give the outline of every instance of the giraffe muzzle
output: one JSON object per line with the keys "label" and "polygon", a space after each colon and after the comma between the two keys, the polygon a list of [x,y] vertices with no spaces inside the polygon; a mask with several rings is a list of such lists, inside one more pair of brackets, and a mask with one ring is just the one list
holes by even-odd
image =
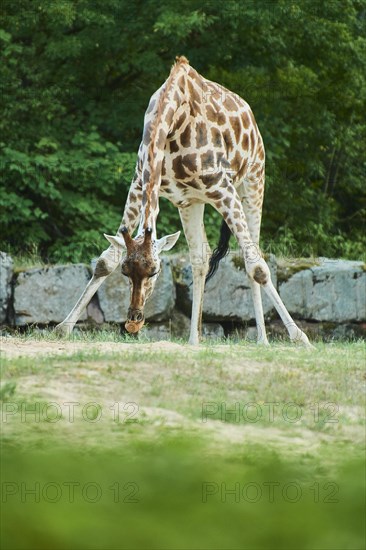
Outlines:
{"label": "giraffe muzzle", "polygon": [[144,324],[144,320],[145,321],[143,312],[140,310],[134,310],[130,308],[128,311],[127,322],[126,320],[125,326],[126,330],[130,333],[136,333],[141,329]]}

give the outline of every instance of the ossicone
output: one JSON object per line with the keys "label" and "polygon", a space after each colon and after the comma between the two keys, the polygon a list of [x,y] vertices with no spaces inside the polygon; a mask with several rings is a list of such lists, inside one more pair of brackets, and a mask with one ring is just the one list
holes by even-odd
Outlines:
{"label": "ossicone", "polygon": [[148,227],[145,229],[144,236],[144,243],[150,243],[152,238],[152,228]]}
{"label": "ossicone", "polygon": [[127,251],[131,250],[133,246],[133,240],[128,231],[127,227],[125,225],[122,229],[122,236],[124,240],[125,244],[127,248]]}

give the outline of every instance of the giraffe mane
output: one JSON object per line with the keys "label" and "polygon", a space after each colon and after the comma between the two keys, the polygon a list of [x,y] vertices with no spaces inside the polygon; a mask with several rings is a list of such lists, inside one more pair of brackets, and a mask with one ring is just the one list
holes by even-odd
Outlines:
{"label": "giraffe mane", "polygon": [[164,90],[160,95],[157,106],[157,113],[151,128],[150,141],[148,152],[150,172],[150,177],[148,182],[146,185],[146,192],[147,206],[145,214],[145,225],[147,222],[150,210],[150,203],[152,192],[156,179],[156,166],[154,162],[154,156],[156,145],[158,130],[164,108],[165,101],[172,87],[174,79],[175,79],[180,69],[183,64],[189,64],[188,59],[184,56],[176,56],[175,62],[172,67]]}

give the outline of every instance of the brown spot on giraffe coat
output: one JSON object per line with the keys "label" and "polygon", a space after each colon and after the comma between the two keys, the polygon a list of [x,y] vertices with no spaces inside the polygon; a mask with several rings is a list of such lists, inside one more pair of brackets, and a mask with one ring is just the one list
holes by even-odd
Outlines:
{"label": "brown spot on giraffe coat", "polygon": [[172,141],[168,141],[170,153],[175,153],[179,151],[179,144],[174,140],[170,140]]}
{"label": "brown spot on giraffe coat", "polygon": [[211,122],[216,122],[218,117],[218,115],[216,111],[213,107],[212,105],[208,104],[205,105],[206,115],[207,119]]}
{"label": "brown spot on giraffe coat", "polygon": [[111,272],[111,270],[107,268],[107,267],[106,263],[104,259],[99,259],[95,267],[94,274],[95,278],[99,278],[104,276],[108,276]]}
{"label": "brown spot on giraffe coat", "polygon": [[211,128],[211,135],[212,143],[215,148],[220,148],[222,145],[222,135],[219,129],[215,127]]}
{"label": "brown spot on giraffe coat", "polygon": [[201,189],[201,187],[197,181],[193,179],[192,179],[190,180],[189,180],[184,183],[185,189],[185,191],[188,191],[187,187],[191,187],[195,189]]}
{"label": "brown spot on giraffe coat", "polygon": [[223,197],[223,193],[222,192],[217,190],[218,191],[208,192],[207,193],[207,197],[212,200],[214,201],[218,201]]}
{"label": "brown spot on giraffe coat", "polygon": [[182,162],[187,169],[191,172],[193,173],[197,172],[197,169],[196,154],[191,153],[193,154],[188,154],[182,157]]}
{"label": "brown spot on giraffe coat", "polygon": [[180,139],[181,145],[186,148],[190,146],[191,144],[191,128],[189,123],[181,134]]}
{"label": "brown spot on giraffe coat", "polygon": [[228,129],[224,129],[226,130],[223,133],[223,138],[225,143],[227,154],[228,154],[233,150],[234,146],[231,135],[230,131]]}
{"label": "brown spot on giraffe coat", "polygon": [[197,122],[196,127],[196,147],[199,148],[203,147],[203,146],[207,145],[208,142],[207,137],[207,131],[206,124],[203,122]]}
{"label": "brown spot on giraffe coat", "polygon": [[182,159],[179,157],[175,157],[177,158],[173,159],[172,166],[175,176],[177,180],[183,180],[189,177],[189,174],[186,172],[182,163]]}
{"label": "brown spot on giraffe coat", "polygon": [[176,131],[180,130],[181,126],[186,122],[186,113],[184,112],[182,112],[179,117],[175,125],[174,130]]}
{"label": "brown spot on giraffe coat", "polygon": [[237,143],[241,142],[240,141],[241,132],[242,128],[240,120],[238,116],[233,116],[235,117],[230,117],[229,119],[232,129],[233,129],[236,142]]}
{"label": "brown spot on giraffe coat", "polygon": [[202,171],[212,171],[213,173],[214,167],[214,155],[212,151],[209,151],[201,155],[201,163]]}
{"label": "brown spot on giraffe coat", "polygon": [[201,103],[201,99],[200,95],[192,83],[190,79],[188,79],[188,87],[190,99],[199,105]]}
{"label": "brown spot on giraffe coat", "polygon": [[201,175],[200,178],[204,186],[208,188],[212,187],[218,184],[222,178],[222,174],[219,170],[219,172],[215,172],[211,174]]}
{"label": "brown spot on giraffe coat", "polygon": [[257,266],[254,271],[253,278],[256,282],[262,285],[266,284],[268,281],[268,277],[264,270],[259,266]]}
{"label": "brown spot on giraffe coat", "polygon": [[149,122],[145,125],[143,135],[143,142],[145,146],[149,145],[151,136],[151,122]]}
{"label": "brown spot on giraffe coat", "polygon": [[250,125],[250,122],[249,117],[247,112],[245,111],[241,116],[243,124],[245,129],[248,129]]}
{"label": "brown spot on giraffe coat", "polygon": [[250,133],[250,136],[251,148],[254,153],[255,147],[255,136],[253,128]]}
{"label": "brown spot on giraffe coat", "polygon": [[238,172],[241,166],[242,160],[241,153],[240,155],[239,151],[236,151],[234,158],[231,163],[232,169],[236,171],[234,172]]}
{"label": "brown spot on giraffe coat", "polygon": [[226,97],[223,103],[223,106],[229,111],[237,111],[238,107],[236,103],[232,97],[224,92]]}
{"label": "brown spot on giraffe coat", "polygon": [[166,138],[165,133],[163,129],[160,129],[159,131],[157,143],[157,147],[160,151],[161,150],[164,148],[165,144],[165,140]]}
{"label": "brown spot on giraffe coat", "polygon": [[155,106],[156,102],[156,101],[152,99],[149,104],[147,111],[147,114],[150,114],[153,110]]}
{"label": "brown spot on giraffe coat", "polygon": [[242,141],[242,147],[244,151],[248,151],[249,145],[249,138],[247,133],[244,133]]}

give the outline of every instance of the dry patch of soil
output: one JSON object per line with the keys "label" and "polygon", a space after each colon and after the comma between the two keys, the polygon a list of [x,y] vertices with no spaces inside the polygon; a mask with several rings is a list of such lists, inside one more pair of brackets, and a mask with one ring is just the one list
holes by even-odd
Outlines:
{"label": "dry patch of soil", "polygon": [[147,343],[129,344],[131,343],[103,342],[91,342],[69,341],[27,340],[8,337],[1,340],[1,355],[8,358],[14,358],[24,356],[34,357],[47,354],[58,355],[73,354],[80,351],[89,352],[95,351],[102,353],[120,353],[132,351],[146,351],[150,352],[157,351],[163,351],[172,352],[199,349],[166,341]]}

